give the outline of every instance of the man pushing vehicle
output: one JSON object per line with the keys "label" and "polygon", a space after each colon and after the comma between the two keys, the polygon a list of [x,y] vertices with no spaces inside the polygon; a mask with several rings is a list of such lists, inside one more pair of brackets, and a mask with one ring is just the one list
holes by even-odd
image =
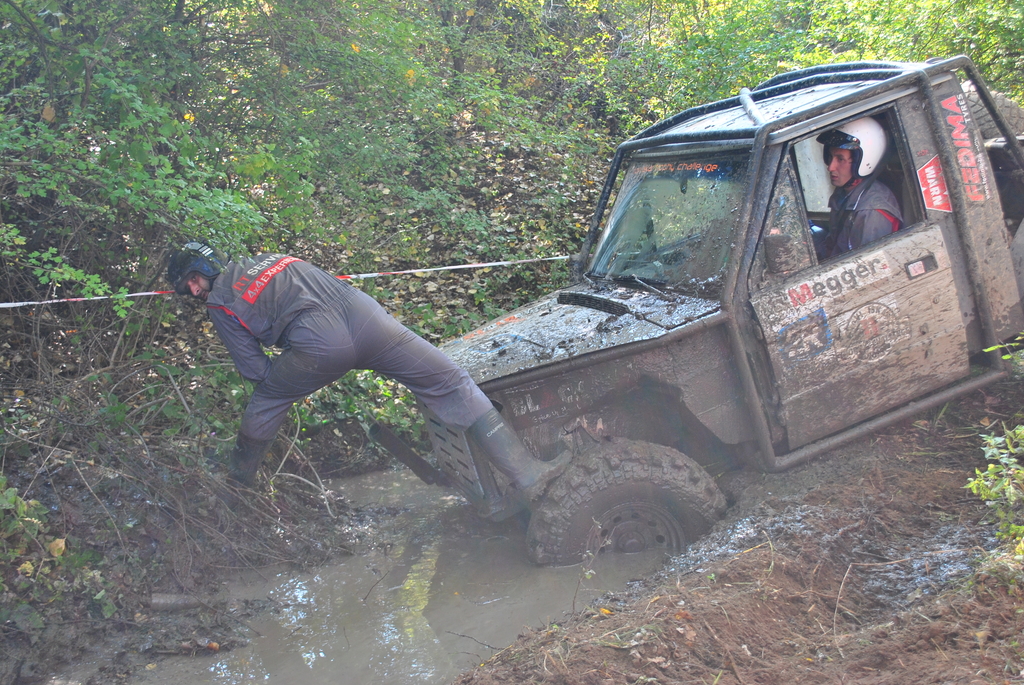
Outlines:
{"label": "man pushing vehicle", "polygon": [[[445,423],[467,431],[482,448],[496,468],[509,477],[521,499],[530,500],[568,461],[542,462],[531,455],[469,375],[435,347],[403,326],[368,295],[309,263],[285,254],[269,253],[232,262],[203,242],[189,242],[170,256],[167,277],[177,294],[204,300],[215,327],[241,375],[256,384],[244,414],[229,465],[229,483],[252,488],[259,466],[292,404],[355,369],[370,369],[400,382]],[[273,346],[283,349],[280,354],[269,358],[262,349]]]}

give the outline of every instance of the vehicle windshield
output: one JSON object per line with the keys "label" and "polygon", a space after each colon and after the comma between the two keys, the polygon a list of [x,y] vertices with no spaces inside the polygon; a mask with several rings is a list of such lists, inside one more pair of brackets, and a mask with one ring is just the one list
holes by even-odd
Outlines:
{"label": "vehicle windshield", "polygon": [[667,161],[638,160],[629,166],[616,202],[591,264],[588,276],[651,286],[666,285],[704,297],[716,297],[721,291],[725,263],[729,255],[744,189],[750,152],[719,151]]}

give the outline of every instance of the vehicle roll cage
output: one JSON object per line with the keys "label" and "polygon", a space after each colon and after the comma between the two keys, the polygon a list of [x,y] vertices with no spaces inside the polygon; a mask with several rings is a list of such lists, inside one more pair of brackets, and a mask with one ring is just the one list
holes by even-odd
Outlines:
{"label": "vehicle roll cage", "polygon": [[[581,280],[624,158],[633,151],[676,144],[749,141],[752,151],[749,169],[759,170],[771,134],[832,112],[845,117],[846,110],[863,110],[918,90],[924,95],[928,117],[945,163],[955,165],[955,152],[949,137],[937,134],[944,126],[944,115],[934,96],[933,83],[942,76],[961,69],[974,84],[975,90],[997,126],[1018,168],[1024,171],[1024,150],[1000,113],[977,67],[964,55],[926,63],[856,62],[811,67],[781,74],[758,85],[753,91],[743,88],[737,96],[685,110],[651,126],[618,146],[581,250],[570,263],[574,281]],[[761,467],[768,472],[779,472],[806,461],[827,450],[994,381],[1008,373],[1000,355],[992,310],[985,288],[978,281],[980,256],[967,222],[967,198],[962,184],[949,184],[948,189],[953,207],[953,223],[972,267],[968,271],[989,362],[989,370],[936,393],[785,454],[777,455],[765,414],[758,409],[758,390],[745,346],[743,329],[752,325],[742,307],[734,302],[741,269],[730,269],[721,295],[722,311],[702,322],[705,326],[724,325],[753,420]],[[818,104],[812,104],[775,119],[766,119],[757,102],[818,85],[865,82],[844,96]],[[753,124],[746,127],[678,133],[670,133],[671,129],[693,118],[737,107],[742,108]],[[752,177],[741,211],[740,226],[749,227],[755,206],[771,192],[770,181]],[[734,242],[730,263],[751,257],[757,245],[757,232],[753,231]],[[688,334],[687,326],[649,343],[655,346]],[[574,361],[584,366],[590,359],[579,359]]]}
{"label": "vehicle roll cage", "polygon": [[[756,169],[768,134],[808,119],[910,85],[929,90],[934,76],[962,69],[973,83],[982,103],[990,113],[1018,166],[1024,170],[1024,151],[996,107],[989,90],[977,68],[967,56],[961,55],[950,59],[919,63],[904,63],[881,61],[864,61],[815,66],[784,73],[768,79],[751,90],[744,88],[736,96],[690,108],[654,124],[618,146],[581,249],[572,260],[572,274],[575,281],[580,280],[596,238],[616,180],[625,156],[634,150],[678,143],[695,143],[743,139],[754,145],[752,167]],[[874,82],[839,99],[816,105],[774,120],[766,120],[756,105],[759,101],[821,85],[853,82]],[[670,134],[663,133],[691,119],[736,107],[742,107],[753,123],[752,127]]]}

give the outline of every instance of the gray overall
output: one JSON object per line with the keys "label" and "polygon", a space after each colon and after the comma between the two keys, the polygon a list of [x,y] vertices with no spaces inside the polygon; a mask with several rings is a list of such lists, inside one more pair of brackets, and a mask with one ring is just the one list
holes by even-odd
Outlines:
{"label": "gray overall", "polygon": [[823,253],[818,255],[820,259],[829,258],[858,248],[899,230],[903,227],[901,211],[896,197],[887,186],[873,178],[866,178],[851,187],[835,189],[829,200],[830,214],[830,229]]}
{"label": "gray overall", "polygon": [[[492,408],[491,403],[466,372],[435,347],[407,329],[366,294],[310,264],[282,254],[265,254],[229,264],[214,282],[206,304],[217,331],[242,376],[257,383],[242,420],[239,439],[262,442],[273,439],[293,403],[340,378],[351,369],[371,369],[403,384],[445,423],[464,430]],[[282,347],[284,352],[273,358],[265,354],[263,347]]]}

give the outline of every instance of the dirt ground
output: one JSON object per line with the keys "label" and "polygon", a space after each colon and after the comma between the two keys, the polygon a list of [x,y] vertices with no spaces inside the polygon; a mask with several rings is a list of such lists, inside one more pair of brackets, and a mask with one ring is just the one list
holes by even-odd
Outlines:
{"label": "dirt ground", "polygon": [[1024,404],[1024,384],[1017,381],[1001,384],[832,453],[827,457],[779,475],[742,474],[726,486],[733,502],[726,519],[657,577],[646,579],[565,621],[529,632],[481,666],[455,680],[458,685],[525,683],[608,685],[623,683],[766,684],[813,683],[872,684],[1021,682],[1024,617],[1018,566],[985,561],[996,546],[995,527],[984,522],[986,508],[962,486],[983,462],[978,434],[999,430],[999,423],[1018,424]]}
{"label": "dirt ground", "polygon": [[[986,507],[962,486],[984,463],[979,435],[1024,422],[1024,381],[1016,380],[991,387],[782,474],[741,473],[722,483],[731,505],[724,520],[655,577],[643,579],[560,622],[530,630],[478,668],[457,678],[457,685],[524,683],[599,685],[646,683],[765,684],[774,683],[1021,683],[1024,605],[1019,589],[1020,566],[986,561],[997,546],[994,526],[985,522]],[[96,631],[96,623],[64,622],[32,650],[5,655],[20,662],[20,683],[38,682],[54,654],[72,655],[92,636],[100,635],[114,656],[89,683],[129,683],[145,664],[171,654],[206,654],[212,642],[222,651],[245,643],[245,623],[271,608],[266,602],[168,614],[143,608],[113,631]],[[335,534],[372,546],[375,526],[388,512],[352,511],[336,501]],[[338,430],[319,436],[316,451],[335,452],[337,474],[348,472]],[[201,585],[217,586],[216,563],[207,560]],[[273,506],[289,510],[299,504],[282,495]]]}

